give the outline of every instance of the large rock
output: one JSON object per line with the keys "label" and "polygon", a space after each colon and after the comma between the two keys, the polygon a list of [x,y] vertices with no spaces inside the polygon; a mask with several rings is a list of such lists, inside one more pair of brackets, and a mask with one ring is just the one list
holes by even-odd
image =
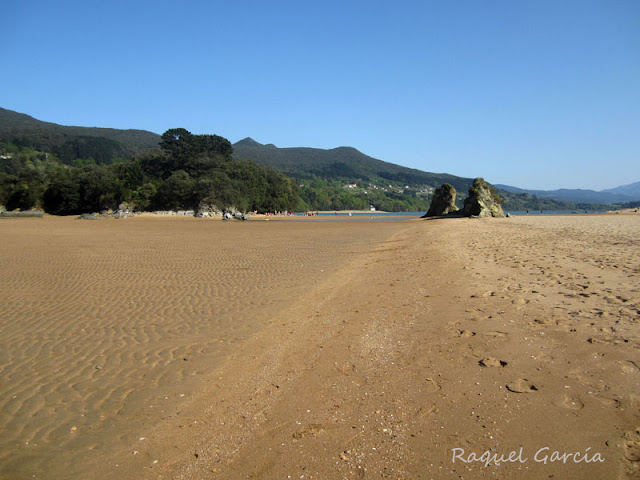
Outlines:
{"label": "large rock", "polygon": [[481,178],[476,178],[469,190],[469,197],[465,199],[462,214],[463,216],[486,217],[503,217],[505,216],[501,206],[502,200],[496,193],[494,189]]}
{"label": "large rock", "polygon": [[114,218],[119,219],[125,218],[129,216],[129,212],[128,205],[125,203],[121,203],[118,208],[113,214]]}
{"label": "large rock", "polygon": [[436,189],[432,198],[429,210],[423,217],[444,216],[459,210],[455,204],[456,194],[455,188],[451,185],[446,183]]}
{"label": "large rock", "polygon": [[18,209],[11,211],[0,211],[0,216],[4,217],[17,218],[35,217],[39,218],[43,217],[44,213],[42,210],[35,208],[28,210],[22,211]]}
{"label": "large rock", "polygon": [[198,208],[195,212],[195,216],[199,218],[208,218],[216,216],[221,214],[220,209],[213,204],[204,201],[200,203]]}
{"label": "large rock", "polygon": [[248,214],[244,213],[232,206],[227,208],[226,208],[223,215],[223,220],[235,219],[240,220],[249,220],[250,218]]}

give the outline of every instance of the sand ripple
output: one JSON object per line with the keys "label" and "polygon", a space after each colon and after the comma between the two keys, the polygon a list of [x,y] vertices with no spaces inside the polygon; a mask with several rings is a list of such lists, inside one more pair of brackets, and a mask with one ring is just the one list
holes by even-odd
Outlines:
{"label": "sand ripple", "polygon": [[0,306],[0,447],[0,478],[26,478],[47,473],[48,478],[56,478],[55,472],[83,472],[78,457],[137,439],[154,418],[178,408],[234,346],[273,319],[275,313],[358,253],[369,250],[388,234],[394,226],[365,224],[231,223],[185,219],[136,218],[119,221],[80,222],[67,218],[3,220],[0,232]]}

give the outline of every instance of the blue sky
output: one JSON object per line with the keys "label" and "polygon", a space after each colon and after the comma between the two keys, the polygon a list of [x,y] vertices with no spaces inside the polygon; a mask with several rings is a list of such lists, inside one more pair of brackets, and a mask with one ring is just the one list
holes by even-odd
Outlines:
{"label": "blue sky", "polygon": [[160,133],[172,127],[183,127],[195,133],[215,133],[235,142],[247,136],[282,147],[303,146],[326,148],[350,145],[373,157],[427,171],[449,173],[527,188],[608,188],[640,180],[640,2],[636,0],[581,0],[331,1],[316,2],[296,1],[46,1],[4,1],[0,39],[0,106],[59,124],[144,129]]}

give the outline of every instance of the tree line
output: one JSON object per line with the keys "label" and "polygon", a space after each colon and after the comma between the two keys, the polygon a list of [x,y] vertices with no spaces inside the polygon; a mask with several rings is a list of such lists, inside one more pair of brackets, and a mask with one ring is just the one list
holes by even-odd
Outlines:
{"label": "tree line", "polygon": [[289,210],[298,207],[300,202],[297,186],[288,177],[271,169],[249,162],[232,159],[233,148],[228,139],[215,135],[195,135],[182,128],[166,130],[161,139],[160,148],[148,151],[120,163],[99,166],[95,161],[75,162],[75,166],[67,165],[57,156],[6,143],[2,145],[3,157],[0,161],[0,203],[8,209],[41,207],[49,214],[66,215],[115,209],[123,201],[138,211],[157,210],[196,209],[203,203],[216,206],[221,209],[233,206],[240,210],[265,212]]}

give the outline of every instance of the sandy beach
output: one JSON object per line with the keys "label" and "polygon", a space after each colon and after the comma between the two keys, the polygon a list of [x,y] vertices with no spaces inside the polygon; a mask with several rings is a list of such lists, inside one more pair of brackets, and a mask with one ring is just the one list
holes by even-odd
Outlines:
{"label": "sandy beach", "polygon": [[0,479],[132,478],[167,479],[522,478],[622,479],[640,475],[640,214],[589,215],[370,222],[322,222],[302,221],[222,222],[204,219],[147,216],[116,220],[80,221],[72,218],[4,219],[0,221]]}

